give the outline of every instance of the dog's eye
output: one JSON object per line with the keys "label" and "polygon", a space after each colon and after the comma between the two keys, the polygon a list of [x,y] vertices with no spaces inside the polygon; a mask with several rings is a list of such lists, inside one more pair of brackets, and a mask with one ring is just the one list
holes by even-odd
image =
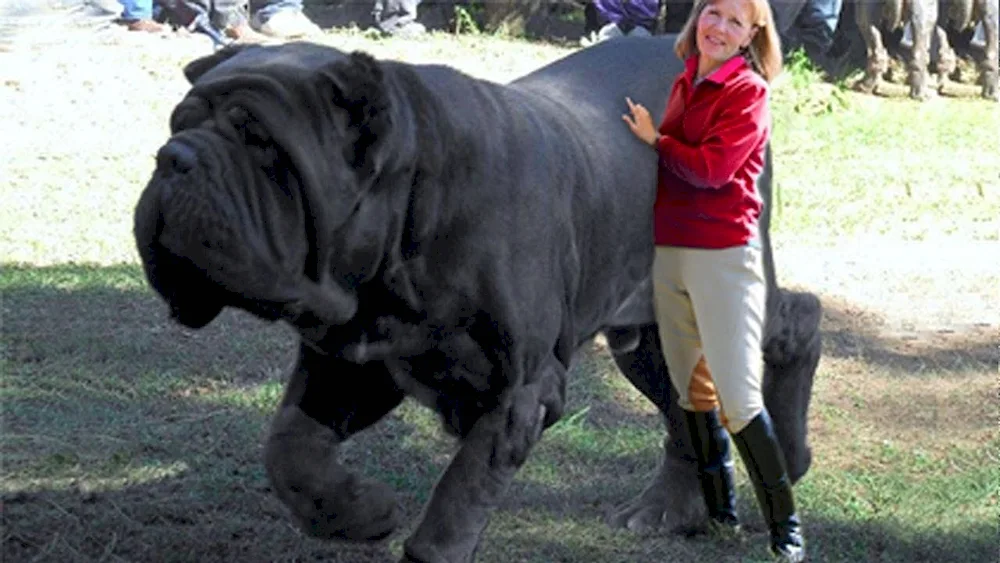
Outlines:
{"label": "dog's eye", "polygon": [[271,139],[262,125],[255,121],[251,121],[244,126],[242,132],[241,130],[245,142],[247,146],[265,147],[271,145]]}
{"label": "dog's eye", "polygon": [[211,118],[212,113],[209,103],[202,98],[190,97],[181,102],[174,110],[171,116],[170,123],[171,131],[176,132],[185,129],[197,126],[206,120]]}
{"label": "dog's eye", "polygon": [[238,132],[247,146],[265,148],[271,146],[271,140],[270,136],[264,127],[246,108],[235,106],[227,109],[227,116],[234,129]]}
{"label": "dog's eye", "polygon": [[277,151],[273,145],[267,144],[269,145],[254,147],[252,151],[255,161],[262,167],[267,168],[271,168],[275,165],[278,158],[278,154]]}
{"label": "dog's eye", "polygon": [[251,120],[251,116],[249,112],[246,108],[239,106],[233,106],[226,109],[226,114],[229,121],[235,128],[242,128]]}
{"label": "dog's eye", "polygon": [[234,106],[226,109],[226,115],[230,123],[233,127],[241,136],[248,145],[259,145],[266,140],[266,134],[263,128],[253,115],[245,108],[238,106]]}
{"label": "dog's eye", "polygon": [[259,167],[268,171],[269,176],[273,176],[273,170],[279,157],[278,151],[271,136],[267,130],[246,107],[233,106],[226,109],[226,117],[234,129],[238,134],[252,159]]}

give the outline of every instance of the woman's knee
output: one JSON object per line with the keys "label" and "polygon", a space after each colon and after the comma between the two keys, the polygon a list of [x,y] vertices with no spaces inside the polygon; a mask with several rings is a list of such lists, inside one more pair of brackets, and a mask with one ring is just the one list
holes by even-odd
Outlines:
{"label": "woman's knee", "polygon": [[726,416],[723,420],[723,423],[730,434],[736,434],[743,430],[747,425],[763,411],[763,403],[761,400],[760,404],[751,404],[741,405],[733,412],[726,411]]}

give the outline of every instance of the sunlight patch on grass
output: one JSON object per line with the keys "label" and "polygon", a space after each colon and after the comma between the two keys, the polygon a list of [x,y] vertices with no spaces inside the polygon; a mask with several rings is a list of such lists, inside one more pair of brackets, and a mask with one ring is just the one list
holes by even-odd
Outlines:
{"label": "sunlight patch on grass", "polygon": [[72,454],[51,454],[32,469],[21,469],[15,474],[4,475],[0,482],[0,493],[21,493],[42,490],[79,490],[83,492],[112,491],[178,477],[189,471],[190,467],[185,461],[163,462],[152,461],[144,463],[124,460],[121,456],[114,455],[109,459],[94,465],[91,460],[81,459]]}
{"label": "sunlight patch on grass", "polygon": [[444,430],[440,416],[414,399],[408,398],[394,411],[394,416],[402,423],[406,425],[409,431],[403,437],[403,441],[406,447],[426,451],[439,451],[453,449],[456,445],[456,441]]}
{"label": "sunlight patch on grass", "polygon": [[[9,372],[0,385],[0,396],[14,413],[20,411],[19,402],[32,403],[31,409],[25,408],[25,412],[35,412],[40,408],[45,409],[47,405],[52,407],[69,408],[86,401],[121,403],[159,398],[176,393],[191,384],[180,374],[146,372],[134,378],[126,379],[108,376],[115,371],[113,362],[101,367],[106,369],[94,369],[84,365],[66,365],[62,362],[46,362],[43,366],[20,365],[15,372]],[[44,375],[53,371],[63,372],[64,377],[52,378]]]}
{"label": "sunlight patch on grass", "polygon": [[48,268],[39,268],[34,265],[14,264],[1,264],[0,269],[0,291],[10,291],[16,289],[36,290],[44,288],[52,288],[66,291],[95,288],[125,290],[138,290],[145,291],[148,287],[146,279],[140,267],[134,264],[110,266],[94,264],[65,264]]}
{"label": "sunlight patch on grass", "polygon": [[[243,422],[218,435],[198,430],[216,418],[227,420],[235,416],[235,411],[206,409],[196,404],[169,401],[191,385],[190,381],[151,374],[133,379],[110,377],[105,372],[92,372],[81,369],[63,371],[65,377],[45,377],[22,368],[15,376],[3,379],[3,434],[0,438],[0,450],[4,459],[3,471],[20,483],[46,488],[75,481],[109,487],[153,480],[158,476],[176,476],[177,459],[211,455],[227,436],[253,432],[253,423],[244,415],[237,419]],[[55,368],[49,364],[46,373]]]}
{"label": "sunlight patch on grass", "polygon": [[251,386],[236,385],[216,380],[212,385],[183,390],[181,396],[194,396],[201,400],[213,404],[244,409],[250,409],[269,416],[275,412],[284,394],[284,383],[280,381],[271,381]]}
{"label": "sunlight patch on grass", "polygon": [[[994,455],[987,455],[981,450],[966,450],[954,449],[945,457],[934,456],[924,450],[899,448],[890,442],[869,443],[851,448],[856,456],[847,468],[832,470],[818,462],[807,479],[796,488],[803,508],[819,516],[836,520],[858,521],[884,519],[905,522],[915,533],[932,534],[936,531],[955,531],[972,521],[986,521],[998,515],[998,490],[1000,486],[1000,468]],[[996,450],[998,442],[985,446]]]}

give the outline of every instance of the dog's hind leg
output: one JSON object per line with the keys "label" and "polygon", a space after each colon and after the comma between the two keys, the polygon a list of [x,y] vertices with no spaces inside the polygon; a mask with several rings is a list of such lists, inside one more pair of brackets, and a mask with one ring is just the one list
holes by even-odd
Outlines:
{"label": "dog's hind leg", "polygon": [[352,473],[339,462],[339,445],[351,436],[378,421],[400,403],[404,395],[381,363],[356,364],[322,355],[303,345],[298,360],[286,388],[285,396],[272,423],[264,454],[267,472],[276,494],[290,510],[301,529],[310,535],[326,539],[377,540],[390,534],[399,523],[399,511],[394,492],[385,484],[360,478]]}
{"label": "dog's hind leg", "polygon": [[610,526],[638,530],[662,528],[672,531],[689,529],[706,517],[707,513],[699,489],[696,461],[690,444],[682,410],[678,404],[676,392],[673,387],[662,351],[656,323],[609,330],[605,333],[614,359],[619,369],[634,386],[659,408],[664,418],[667,431],[664,441],[664,452],[660,464],[647,485],[635,498],[616,508],[609,518]]}

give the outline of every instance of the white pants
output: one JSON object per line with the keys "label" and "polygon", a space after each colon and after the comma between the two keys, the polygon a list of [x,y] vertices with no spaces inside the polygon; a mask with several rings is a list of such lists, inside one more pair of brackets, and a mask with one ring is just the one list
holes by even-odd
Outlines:
{"label": "white pants", "polygon": [[737,433],[763,410],[761,386],[763,368],[761,348],[765,315],[766,291],[761,250],[750,245],[717,250],[670,247],[656,247],[653,275],[655,287],[656,315],[666,362],[682,408],[692,411],[709,411],[718,406],[723,423],[731,433]]}

